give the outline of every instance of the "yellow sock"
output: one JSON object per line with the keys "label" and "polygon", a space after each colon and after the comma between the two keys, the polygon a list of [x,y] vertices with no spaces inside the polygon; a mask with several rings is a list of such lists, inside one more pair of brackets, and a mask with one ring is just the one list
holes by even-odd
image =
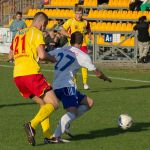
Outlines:
{"label": "yellow sock", "polygon": [[50,132],[50,120],[48,116],[46,119],[41,122],[42,129],[44,137],[45,138],[50,138],[52,136]]}
{"label": "yellow sock", "polygon": [[46,118],[50,116],[50,115],[54,110],[54,108],[52,104],[44,104],[46,105],[42,106],[37,114],[31,121],[31,126],[34,128]]}
{"label": "yellow sock", "polygon": [[87,68],[82,68],[81,72],[82,71],[83,84],[87,84],[88,72]]}

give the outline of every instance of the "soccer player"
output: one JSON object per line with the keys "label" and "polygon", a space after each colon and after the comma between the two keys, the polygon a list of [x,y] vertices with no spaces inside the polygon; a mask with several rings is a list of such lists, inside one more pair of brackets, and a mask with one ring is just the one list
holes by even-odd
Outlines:
{"label": "soccer player", "polygon": [[95,75],[102,80],[111,82],[111,80],[107,77],[93,65],[91,60],[89,56],[85,53],[81,51],[80,50],[83,40],[83,35],[78,30],[71,35],[71,46],[56,49],[48,53],[53,56],[58,60],[55,64],[55,74],[53,84],[53,88],[56,95],[60,101],[61,101],[66,112],[61,118],[55,131],[51,140],[51,142],[61,142],[60,138],[63,133],[67,130],[73,120],[74,120],[85,113],[87,111],[93,106],[93,100],[89,97],[79,92],[76,88],[73,79],[74,74],[82,67],[86,68],[90,71],[94,71]]}
{"label": "soccer player", "polygon": [[[83,43],[80,49],[82,51],[86,53],[88,52],[87,48],[86,35],[89,35],[90,39],[91,37],[91,33],[90,26],[87,20],[86,20],[82,18],[83,14],[83,8],[79,6],[76,6],[75,9],[75,18],[70,19],[65,22],[62,27],[61,33],[65,35],[70,38],[72,33],[76,31],[80,31],[83,35]],[[88,72],[87,68],[82,67],[84,68],[81,69],[82,73],[83,83],[84,89],[89,89],[89,87],[87,83],[88,76]]]}
{"label": "soccer player", "polygon": [[44,137],[44,141],[45,141],[51,137],[50,130],[49,117],[58,106],[58,102],[57,98],[52,89],[51,85],[47,82],[45,77],[43,75],[40,70],[40,66],[38,65],[38,61],[39,59],[43,60],[47,60],[52,62],[56,62],[55,58],[49,55],[45,52],[44,45],[45,45],[42,32],[40,31],[45,30],[45,29],[48,22],[48,18],[47,15],[42,12],[39,12],[35,14],[31,27],[18,31],[15,36],[12,43],[11,48],[9,55],[10,59],[14,59],[14,72],[13,70],[14,81],[22,96],[26,98],[30,98],[40,105],[40,107],[39,111],[33,119],[29,122],[24,125],[24,126],[27,136],[29,144],[33,145],[34,147],[35,143],[35,129],[39,123],[40,124],[41,124],[43,131]]}

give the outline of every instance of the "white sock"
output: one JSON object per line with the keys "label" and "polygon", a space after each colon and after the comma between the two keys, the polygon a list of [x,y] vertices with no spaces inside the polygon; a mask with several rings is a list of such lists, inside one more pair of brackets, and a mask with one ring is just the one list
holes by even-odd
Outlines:
{"label": "white sock", "polygon": [[67,127],[68,129],[68,127],[72,121],[76,118],[76,115],[74,113],[68,112],[62,116],[58,124],[56,129],[55,130],[54,134],[52,135],[55,137],[60,137],[65,131]]}
{"label": "white sock", "polygon": [[89,107],[86,105],[80,105],[77,110],[77,117],[79,117],[85,113],[85,112],[89,110]]}

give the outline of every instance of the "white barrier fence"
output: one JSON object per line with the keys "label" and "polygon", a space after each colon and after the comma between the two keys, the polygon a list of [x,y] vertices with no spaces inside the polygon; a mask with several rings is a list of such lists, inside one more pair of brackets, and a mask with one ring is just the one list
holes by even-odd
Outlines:
{"label": "white barrier fence", "polygon": [[9,28],[0,28],[0,53],[9,53],[10,47],[12,40],[12,33],[11,33]]}

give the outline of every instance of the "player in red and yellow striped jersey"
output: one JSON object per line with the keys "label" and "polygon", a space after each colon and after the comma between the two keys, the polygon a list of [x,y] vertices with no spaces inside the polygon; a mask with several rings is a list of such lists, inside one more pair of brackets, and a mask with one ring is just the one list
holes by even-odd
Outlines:
{"label": "player in red and yellow striped jersey", "polygon": [[[88,22],[88,21],[82,18],[83,14],[83,8],[78,6],[76,7],[75,8],[75,18],[68,19],[63,25],[62,28],[61,33],[69,37],[70,39],[71,34],[77,31],[80,31],[83,35],[83,43],[81,48],[81,52],[82,51],[86,53],[87,53],[87,47],[86,36],[88,33],[90,37],[90,32],[91,32],[89,23]],[[87,82],[88,74],[88,70],[86,68],[82,68],[82,75],[84,87],[84,89],[88,89],[89,88]]]}
{"label": "player in red and yellow striped jersey", "polygon": [[41,12],[38,12],[34,17],[31,27],[18,31],[14,38],[11,46],[10,55],[10,59],[14,59],[14,80],[17,87],[22,95],[26,98],[31,98],[37,103],[40,105],[40,109],[36,116],[28,123],[24,125],[26,133],[28,138],[29,144],[35,145],[35,129],[37,125],[41,123],[45,140],[45,142],[50,139],[51,135],[49,130],[50,126],[49,121],[49,117],[52,113],[58,106],[58,101],[52,89],[52,88],[46,80],[45,78],[40,71],[40,68],[38,64],[38,60],[40,59],[44,60],[48,60],[52,62],[56,61],[54,57],[51,56],[46,53],[44,47],[45,43],[43,39],[43,35],[41,31],[45,29],[48,22],[48,18],[47,15]]}

